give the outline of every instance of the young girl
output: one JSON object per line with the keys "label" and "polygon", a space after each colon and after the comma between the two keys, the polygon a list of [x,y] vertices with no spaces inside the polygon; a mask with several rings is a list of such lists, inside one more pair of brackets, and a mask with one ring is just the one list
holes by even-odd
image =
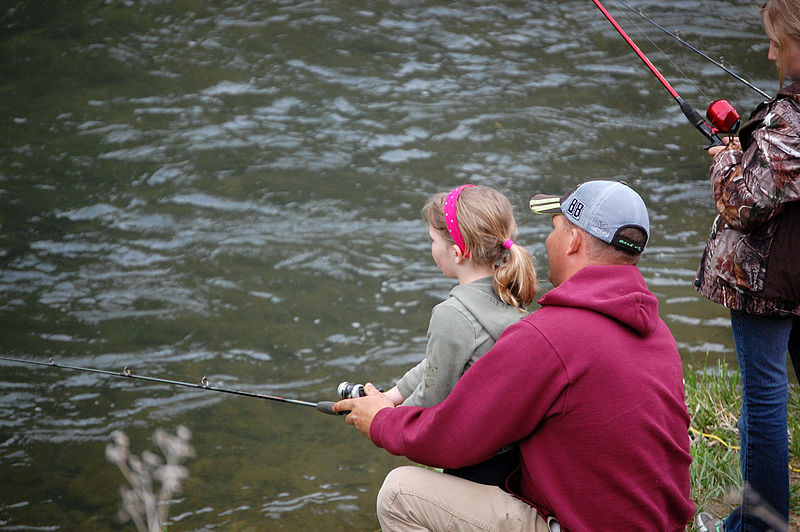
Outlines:
{"label": "young girl", "polygon": [[[503,194],[489,187],[469,185],[462,185],[448,193],[440,193],[430,198],[422,209],[423,220],[427,222],[433,260],[445,276],[457,279],[459,284],[450,291],[449,298],[434,307],[431,315],[425,359],[406,373],[386,395],[395,405],[432,406],[444,400],[466,370],[492,347],[502,332],[525,315],[525,307],[535,299],[537,279],[531,257],[527,250],[513,242],[518,232],[511,205]],[[486,484],[503,484],[511,466],[516,466],[516,452],[504,452],[480,465],[447,472]]]}

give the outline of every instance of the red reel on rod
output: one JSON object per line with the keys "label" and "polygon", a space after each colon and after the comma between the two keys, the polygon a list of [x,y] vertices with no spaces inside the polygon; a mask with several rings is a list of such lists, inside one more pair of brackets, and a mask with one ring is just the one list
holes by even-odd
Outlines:
{"label": "red reel on rod", "polygon": [[712,133],[735,134],[741,123],[740,116],[734,107],[726,99],[719,99],[712,102],[707,109],[706,116],[713,126]]}

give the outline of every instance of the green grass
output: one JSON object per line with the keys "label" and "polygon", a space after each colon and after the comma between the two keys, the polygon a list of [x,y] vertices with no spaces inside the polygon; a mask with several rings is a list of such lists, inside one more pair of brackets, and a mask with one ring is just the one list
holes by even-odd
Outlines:
{"label": "green grass", "polygon": [[[741,405],[741,391],[738,371],[730,368],[723,361],[700,370],[689,366],[685,374],[686,401],[691,418],[690,449],[693,459],[690,470],[692,497],[698,511],[708,511],[718,516],[726,516],[738,503],[738,491],[742,483],[739,461],[737,422]],[[788,416],[790,463],[793,469],[790,473],[791,491],[790,514],[790,530],[800,530],[800,392],[795,384],[790,387],[789,412]],[[691,525],[688,530],[695,529]]]}

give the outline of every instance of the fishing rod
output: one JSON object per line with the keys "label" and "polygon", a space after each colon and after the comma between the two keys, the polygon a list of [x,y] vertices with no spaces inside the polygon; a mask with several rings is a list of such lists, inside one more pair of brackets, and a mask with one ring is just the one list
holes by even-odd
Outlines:
{"label": "fishing rod", "polygon": [[649,23],[690,49],[708,61],[720,68],[733,77],[769,100],[770,94],[762,90],[727,67],[722,63],[715,60],[683,39],[678,35],[665,28],[622,0],[615,0],[638,15]]}
{"label": "fishing rod", "polygon": [[639,48],[598,0],[592,0],[601,12],[661,83],[676,101],[684,115],[694,127],[700,131],[711,143],[707,148],[724,145],[722,141],[715,134],[719,132],[729,133],[738,128],[739,116],[733,107],[725,100],[717,100],[709,106],[709,113],[714,112],[719,122],[711,121],[716,124],[713,130],[692,106],[683,100],[677,92]]}
{"label": "fishing rod", "polygon": [[341,414],[332,410],[333,401],[323,401],[316,403],[257,393],[211,386],[205,375],[198,384],[165,379],[134,374],[126,365],[122,372],[118,372],[56,363],[52,357],[46,362],[1,356],[0,359],[13,362],[87,372],[131,379],[137,379],[199,389],[209,391],[225,393],[304,406],[315,408],[319,411],[327,414],[336,415]]}

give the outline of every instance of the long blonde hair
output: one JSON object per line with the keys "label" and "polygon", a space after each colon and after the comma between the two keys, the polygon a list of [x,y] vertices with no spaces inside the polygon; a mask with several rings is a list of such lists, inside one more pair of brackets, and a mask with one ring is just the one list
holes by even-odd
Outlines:
{"label": "long blonde hair", "polygon": [[[459,229],[463,238],[466,251],[470,253],[470,258],[478,264],[489,264],[494,267],[493,286],[500,299],[521,311],[535,299],[537,286],[537,277],[530,253],[522,246],[515,244],[507,250],[504,246],[504,241],[517,238],[518,227],[515,221],[511,204],[503,194],[489,187],[482,186],[464,188],[459,195],[456,211]],[[447,229],[444,213],[444,202],[448,193],[439,193],[429,198],[422,210],[422,218],[448,242],[454,243]]]}
{"label": "long blonde hair", "polygon": [[760,10],[765,30],[769,34],[773,35],[778,45],[778,57],[776,64],[778,71],[779,81],[782,88],[785,75],[786,59],[786,47],[787,41],[794,41],[800,45],[800,0],[768,0]]}

